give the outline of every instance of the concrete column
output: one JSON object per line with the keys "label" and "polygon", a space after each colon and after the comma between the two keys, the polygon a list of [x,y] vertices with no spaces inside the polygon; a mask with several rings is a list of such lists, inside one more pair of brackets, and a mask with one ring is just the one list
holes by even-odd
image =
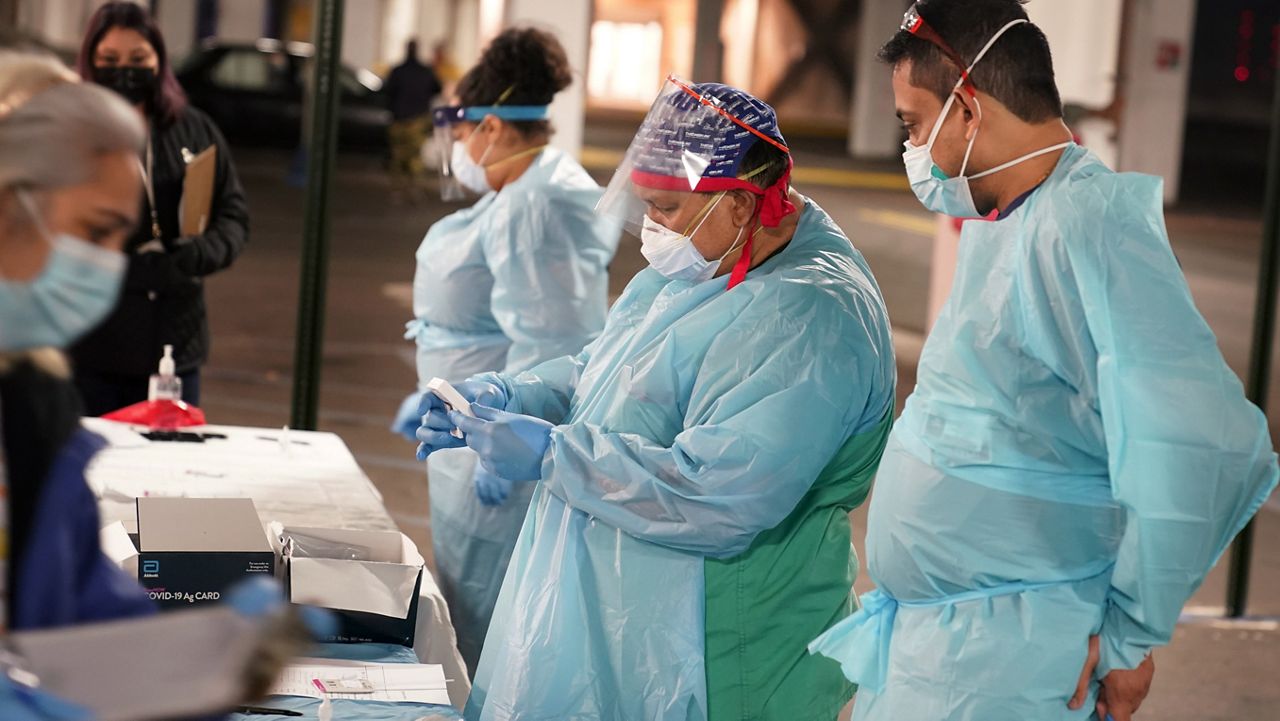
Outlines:
{"label": "concrete column", "polygon": [[849,153],[856,158],[890,158],[901,153],[901,128],[895,117],[890,70],[875,58],[879,48],[892,37],[901,24],[903,14],[910,5],[906,0],[863,0],[856,60],[853,104],[850,114]]}
{"label": "concrete column", "polygon": [[553,145],[576,157],[580,154],[583,142],[583,133],[585,118],[587,65],[592,9],[591,0],[508,0],[504,26],[523,25],[534,25],[553,31],[565,49],[575,81],[557,96],[551,107],[551,121],[556,130],[552,138]]}
{"label": "concrete column", "polygon": [[954,219],[940,214],[935,214],[935,235],[930,268],[930,280],[925,332],[926,337],[932,329],[951,292],[957,264],[960,235],[960,229]]}
{"label": "concrete column", "polygon": [[471,68],[478,60],[482,47],[480,15],[480,0],[449,0],[453,3],[452,28],[451,41],[454,61],[462,72]]}
{"label": "concrete column", "polygon": [[696,0],[693,65],[691,79],[695,82],[724,82],[723,64],[724,56],[724,45],[719,34],[724,11],[724,0]]}
{"label": "concrete column", "polygon": [[1165,202],[1176,202],[1180,179],[1196,2],[1192,0],[1133,0],[1125,28],[1127,48],[1122,86],[1123,108],[1120,125],[1117,170],[1143,172],[1163,177],[1165,181]]}
{"label": "concrete column", "polygon": [[222,41],[231,42],[252,42],[261,38],[263,29],[263,21],[266,15],[266,0],[219,0],[217,38]]}
{"label": "concrete column", "polygon": [[157,4],[156,20],[159,25],[167,47],[171,63],[176,67],[193,50],[196,37],[196,18],[197,4],[186,0],[162,0]]}
{"label": "concrete column", "polygon": [[452,8],[453,0],[420,0],[416,3],[418,7],[418,17],[416,23],[416,31],[426,59],[430,59],[430,54],[437,43],[449,40],[451,36]]}
{"label": "concrete column", "polygon": [[[1047,36],[1053,55],[1056,82],[1064,104],[1079,106],[1092,111],[1100,111],[1110,106],[1115,98],[1116,80],[1123,12],[1123,0],[1074,0],[1070,3],[1033,2],[1026,7],[1029,17]],[[1105,118],[1096,116],[1074,120],[1070,128],[1081,137],[1083,143],[1110,167],[1116,167],[1115,124]],[[1081,17],[1090,19],[1088,23],[1077,22]]]}
{"label": "concrete column", "polygon": [[[342,61],[353,68],[371,69],[381,61],[382,43],[382,25],[385,9],[383,0],[360,0],[356,2],[348,0],[343,20]],[[402,53],[398,50],[393,53],[397,58],[397,62]]]}
{"label": "concrete column", "polygon": [[74,51],[79,49],[89,18],[105,0],[46,0],[41,2],[28,2],[20,3],[18,9],[18,26],[28,33],[54,46]]}

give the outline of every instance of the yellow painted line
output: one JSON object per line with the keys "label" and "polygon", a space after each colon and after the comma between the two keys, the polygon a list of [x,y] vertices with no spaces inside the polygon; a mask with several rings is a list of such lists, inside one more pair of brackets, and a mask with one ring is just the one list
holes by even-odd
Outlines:
{"label": "yellow painted line", "polygon": [[[899,172],[880,172],[847,170],[831,168],[799,167],[792,172],[794,181],[800,184],[839,188],[886,190],[908,190],[910,186],[904,174]],[[579,159],[585,168],[597,170],[611,170],[617,168],[624,158],[624,153],[617,151],[599,147],[587,146],[582,148]]]}
{"label": "yellow painted line", "polygon": [[936,232],[936,220],[915,215],[895,211],[860,209],[858,213],[859,220],[882,226],[909,232],[927,237],[933,237]]}
{"label": "yellow painted line", "polygon": [[621,163],[624,157],[623,152],[592,146],[584,146],[580,153],[580,162],[585,168],[601,170],[616,169]]}
{"label": "yellow painted line", "polygon": [[909,190],[910,186],[904,174],[900,172],[884,172],[854,171],[828,168],[798,167],[793,170],[793,178],[797,183],[842,188],[885,190]]}

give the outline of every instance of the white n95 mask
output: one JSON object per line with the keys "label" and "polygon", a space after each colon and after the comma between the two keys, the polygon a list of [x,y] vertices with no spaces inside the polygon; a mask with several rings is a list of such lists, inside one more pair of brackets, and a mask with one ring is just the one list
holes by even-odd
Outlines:
{"label": "white n95 mask", "polygon": [[716,260],[708,260],[695,246],[692,239],[724,197],[723,192],[715,200],[694,229],[686,235],[668,228],[644,216],[641,235],[642,253],[652,267],[665,277],[672,280],[681,280],[698,283],[708,280],[713,277],[724,258],[740,247],[738,243],[745,228],[740,228],[738,236],[730,249]]}
{"label": "white n95 mask", "polygon": [[480,162],[475,161],[470,157],[469,148],[471,138],[475,135],[473,130],[466,141],[453,143],[452,148],[451,168],[458,182],[471,191],[478,194],[484,194],[489,192],[493,189],[489,184],[483,163],[492,148],[492,143],[482,154]]}

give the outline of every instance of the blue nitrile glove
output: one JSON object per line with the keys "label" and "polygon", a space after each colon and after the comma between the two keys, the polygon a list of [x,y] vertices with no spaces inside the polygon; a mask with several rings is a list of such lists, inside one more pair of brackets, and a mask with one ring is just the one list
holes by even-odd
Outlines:
{"label": "blue nitrile glove", "polygon": [[[231,608],[244,617],[254,619],[282,612],[288,607],[280,584],[273,579],[259,577],[245,580],[234,585],[226,592],[225,601]],[[309,606],[297,606],[298,617],[314,638],[329,638],[337,632],[337,620],[335,615],[326,609]]]}
{"label": "blue nitrile glove", "polygon": [[475,492],[482,505],[489,506],[498,506],[503,504],[509,496],[514,486],[514,482],[500,477],[486,470],[482,465],[476,468],[474,478]]}
{"label": "blue nitrile glove", "polygon": [[[417,454],[418,461],[425,460],[430,454],[442,449],[464,447],[464,440],[454,437],[451,433],[456,427],[448,418],[446,406],[442,400],[433,393],[427,392],[422,394],[417,411],[422,423],[416,432],[416,439],[421,441]],[[495,384],[482,381],[467,381],[454,386],[460,395],[472,403],[505,409],[508,400],[503,389]]]}
{"label": "blue nitrile glove", "polygon": [[418,410],[422,402],[422,394],[415,392],[406,397],[399,407],[391,426],[391,431],[400,435],[411,441],[417,441],[416,433],[422,422],[422,414]]}
{"label": "blue nitrile glove", "polygon": [[464,434],[467,445],[479,455],[482,466],[490,472],[510,481],[536,481],[542,478],[542,463],[549,444],[552,424],[539,418],[506,412],[474,403],[472,409],[477,418],[471,418],[455,411],[448,417]]}
{"label": "blue nitrile glove", "polygon": [[465,447],[464,439],[453,436],[452,432],[456,427],[449,418],[445,403],[431,392],[423,395],[422,404],[419,409],[422,413],[420,426],[416,432],[416,437],[420,442],[417,451],[417,460],[423,461],[434,452],[445,449]]}

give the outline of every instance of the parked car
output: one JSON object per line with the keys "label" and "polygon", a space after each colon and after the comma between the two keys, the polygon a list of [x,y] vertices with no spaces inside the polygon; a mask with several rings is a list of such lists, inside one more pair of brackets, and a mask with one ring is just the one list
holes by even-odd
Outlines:
{"label": "parked car", "polygon": [[[292,148],[299,144],[304,115],[304,88],[309,82],[313,46],[306,44],[263,39],[253,43],[210,42],[180,63],[177,74],[193,105],[208,113],[227,137],[234,143]],[[370,71],[341,65],[338,82],[341,91],[339,115],[339,147],[380,150],[386,147],[386,131],[391,121],[381,80]]]}

